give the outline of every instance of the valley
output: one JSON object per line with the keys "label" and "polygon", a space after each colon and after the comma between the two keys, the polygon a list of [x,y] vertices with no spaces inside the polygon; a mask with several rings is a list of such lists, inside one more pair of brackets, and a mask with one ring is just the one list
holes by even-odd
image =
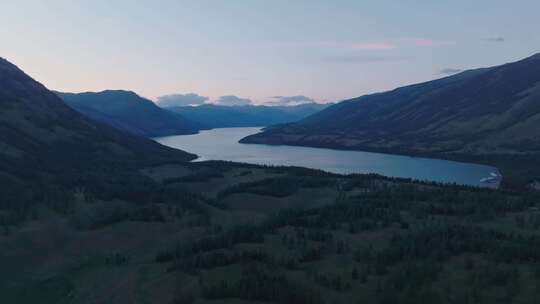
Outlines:
{"label": "valley", "polygon": [[469,71],[446,78],[337,103],[298,121],[269,126],[261,131],[258,127],[208,129],[188,115],[166,111],[131,91],[117,90],[70,94],[53,92],[10,62],[0,57],[0,302],[21,304],[118,303],[208,304],[265,303],[304,304],[362,303],[373,304],[408,303],[535,303],[540,296],[540,208],[537,112],[539,56],[493,68]]}
{"label": "valley", "polygon": [[205,104],[197,106],[169,107],[165,107],[164,109],[183,116],[195,121],[205,129],[239,127],[252,127],[267,126],[298,121],[330,106],[329,104],[320,104],[311,102],[299,105],[281,106],[275,105],[271,106],[259,105],[231,106],[223,106],[211,104]]}

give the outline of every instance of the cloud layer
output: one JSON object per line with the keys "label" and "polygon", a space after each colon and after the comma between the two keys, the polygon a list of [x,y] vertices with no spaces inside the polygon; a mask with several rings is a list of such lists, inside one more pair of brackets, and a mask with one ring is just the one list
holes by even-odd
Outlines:
{"label": "cloud layer", "polygon": [[455,44],[455,42],[444,40],[431,39],[421,38],[402,38],[398,40],[401,45],[407,47],[438,47],[451,45]]}
{"label": "cloud layer", "polygon": [[296,95],[298,96],[276,96],[272,97],[273,100],[267,103],[268,105],[277,106],[292,106],[317,102],[313,99],[309,97],[301,95]]}
{"label": "cloud layer", "polygon": [[204,96],[199,95],[194,93],[187,94],[174,94],[161,96],[157,98],[157,104],[163,107],[169,107],[188,106],[192,106],[204,104],[209,98]]}
{"label": "cloud layer", "polygon": [[418,38],[413,37],[409,38],[398,38],[386,40],[372,41],[360,41],[347,43],[327,42],[321,45],[329,46],[342,47],[349,49],[356,50],[377,51],[392,50],[401,48],[422,47],[439,47],[451,45],[455,44],[455,42],[444,40],[433,39],[425,38]]}
{"label": "cloud layer", "polygon": [[394,43],[388,42],[361,42],[357,43],[353,43],[349,46],[353,49],[362,50],[389,50],[394,49],[397,47]]}
{"label": "cloud layer", "polygon": [[342,55],[338,55],[323,57],[322,62],[341,64],[369,63],[378,62],[394,62],[407,60],[407,58],[402,56],[378,55],[353,54],[352,54],[344,54]]}
{"label": "cloud layer", "polygon": [[242,98],[232,95],[228,95],[226,96],[222,96],[217,99],[214,103],[219,105],[228,106],[239,106],[248,105],[252,104],[252,100],[244,98]]}

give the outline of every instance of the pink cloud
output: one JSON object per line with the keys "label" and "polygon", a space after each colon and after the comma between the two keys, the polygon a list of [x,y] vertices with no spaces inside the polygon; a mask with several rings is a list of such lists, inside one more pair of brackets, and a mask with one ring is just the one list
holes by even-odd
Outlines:
{"label": "pink cloud", "polygon": [[404,39],[400,39],[403,43],[406,46],[427,47],[436,47],[450,45],[455,43],[448,41],[430,39],[420,38],[402,38]]}
{"label": "pink cloud", "polygon": [[383,41],[361,42],[353,42],[347,45],[347,47],[352,49],[359,50],[391,50],[400,48],[415,47],[438,47],[450,45],[454,44],[454,42],[447,41],[443,40],[439,40],[422,38],[398,38],[393,40]]}
{"label": "pink cloud", "polygon": [[418,47],[441,47],[455,44],[454,42],[443,40],[413,37],[406,37],[402,38],[398,38],[381,40],[361,41],[340,41],[330,40],[314,41],[292,42],[283,42],[271,44],[273,46],[283,48],[283,47],[292,48],[302,47],[307,48],[325,48],[348,49],[353,50],[376,51],[392,50],[396,49]]}
{"label": "pink cloud", "polygon": [[358,43],[353,43],[351,46],[352,49],[365,50],[388,50],[395,49],[397,46],[395,44],[387,42],[362,42]]}

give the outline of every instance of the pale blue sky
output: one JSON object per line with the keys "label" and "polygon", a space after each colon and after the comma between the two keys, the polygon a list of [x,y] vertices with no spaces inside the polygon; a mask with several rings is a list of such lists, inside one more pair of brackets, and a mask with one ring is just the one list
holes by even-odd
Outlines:
{"label": "pale blue sky", "polygon": [[0,0],[0,55],[13,62],[50,88],[63,91],[91,91],[107,89],[128,89],[153,99],[160,95],[193,92],[215,99],[223,95],[234,95],[260,102],[269,101],[271,96],[305,95],[320,101],[335,101],[440,77],[441,71],[489,66],[516,60],[540,51],[539,19],[540,1],[536,0],[423,0],[398,0],[270,1],[245,0],[141,1],[128,0],[56,1],[12,1]]}

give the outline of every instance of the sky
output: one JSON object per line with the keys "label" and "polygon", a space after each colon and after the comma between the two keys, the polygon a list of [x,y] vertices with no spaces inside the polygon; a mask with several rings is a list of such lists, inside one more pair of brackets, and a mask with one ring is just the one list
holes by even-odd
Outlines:
{"label": "sky", "polygon": [[0,57],[6,58],[51,89],[68,92],[97,91],[108,89],[132,90],[152,100],[164,95],[175,97],[195,96],[197,100],[237,103],[287,102],[302,97],[320,102],[333,102],[445,76],[466,69],[496,65],[517,60],[540,52],[539,17],[540,1],[536,0],[372,0],[285,0],[214,0],[172,1],[102,0],[82,1],[0,0]]}

